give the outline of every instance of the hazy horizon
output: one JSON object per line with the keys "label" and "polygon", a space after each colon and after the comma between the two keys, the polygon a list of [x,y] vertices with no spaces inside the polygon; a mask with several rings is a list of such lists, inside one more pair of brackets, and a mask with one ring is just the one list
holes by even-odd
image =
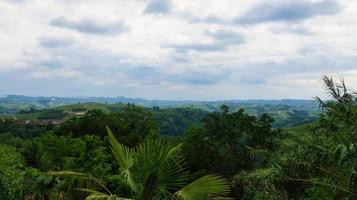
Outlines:
{"label": "hazy horizon", "polygon": [[0,6],[0,94],[21,94],[27,96],[121,96],[135,98],[173,100],[260,99],[311,99],[316,96],[327,98],[322,81],[324,75],[337,78],[344,77],[349,88],[357,88],[357,1],[351,0],[227,0],[223,2],[219,0],[104,0],[62,0],[2,0]]}
{"label": "hazy horizon", "polygon": [[33,98],[73,98],[77,99],[96,98],[104,98],[113,99],[118,98],[137,99],[149,101],[189,101],[206,102],[227,101],[282,101],[286,100],[301,101],[315,101],[314,97],[303,99],[304,98],[296,99],[287,98],[275,99],[163,99],[165,98],[158,99],[154,99],[138,97],[117,96],[46,96],[42,95],[34,96],[30,96],[18,94],[0,94],[0,98],[5,98],[9,96],[21,96]]}

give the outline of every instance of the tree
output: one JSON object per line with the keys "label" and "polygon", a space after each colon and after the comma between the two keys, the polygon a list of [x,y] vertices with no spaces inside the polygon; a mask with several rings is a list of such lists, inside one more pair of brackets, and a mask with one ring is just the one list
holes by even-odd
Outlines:
{"label": "tree", "polygon": [[37,150],[39,163],[37,165],[42,171],[57,170],[73,170],[94,175],[100,177],[104,177],[110,174],[111,169],[111,165],[110,161],[111,157],[106,154],[107,149],[104,142],[97,136],[88,135],[78,138],[73,138],[69,136],[58,136],[50,133],[42,135],[41,137],[35,139],[34,144]]}
{"label": "tree", "polygon": [[[139,145],[135,148],[130,148],[118,142],[112,132],[108,128],[108,138],[110,142],[113,153],[120,166],[120,172],[132,191],[132,195],[125,198],[131,198],[143,200],[170,199],[195,200],[211,199],[221,197],[228,194],[229,188],[229,184],[222,178],[218,176],[210,175],[205,176],[187,185],[189,181],[189,173],[186,169],[184,159],[180,152],[181,145],[173,146],[161,140],[154,140],[150,139]],[[111,194],[109,190],[105,189],[107,193],[86,189],[82,190],[91,193],[86,199],[121,199],[116,195]],[[68,175],[95,180],[98,184],[100,181],[85,175],[73,172],[52,172],[51,174],[55,176],[57,175],[64,176]]]}
{"label": "tree", "polygon": [[272,149],[274,146],[274,141],[280,131],[272,129],[272,120],[268,115],[263,114],[258,118],[244,113],[242,109],[236,112],[229,112],[229,106],[223,105],[220,112],[209,113],[203,120],[203,125],[200,127],[192,127],[188,129],[183,139],[185,143],[183,147],[185,155],[188,159],[190,166],[193,171],[206,170],[215,172],[217,171],[222,172],[228,175],[232,175],[244,169],[248,169],[252,167],[254,163],[250,155],[250,150],[255,149]]}
{"label": "tree", "polygon": [[189,126],[199,124],[202,120],[202,119],[209,113],[205,111],[200,109],[192,108],[167,108],[165,109],[160,109],[154,110],[155,117],[158,122],[160,135],[171,136],[178,136],[182,135]]}
{"label": "tree", "polygon": [[[325,76],[323,80],[325,84],[326,88],[332,99],[324,102],[321,98],[316,97],[323,112],[319,120],[309,126],[306,132],[302,132],[281,142],[279,150],[274,153],[275,156],[270,160],[271,166],[267,170],[274,173],[269,173],[270,179],[265,178],[268,175],[257,177],[258,182],[264,182],[271,186],[270,188],[279,188],[280,191],[286,191],[289,199],[357,199],[357,98],[357,94],[347,88],[343,78],[339,83],[332,79]],[[261,185],[255,185],[258,192],[261,188]]]}
{"label": "tree", "polygon": [[22,185],[23,175],[24,177],[23,169],[25,168],[25,164],[23,159],[20,153],[19,153],[12,147],[4,145],[0,145],[0,199],[16,199],[21,198]]}
{"label": "tree", "polygon": [[66,122],[60,126],[60,128],[55,132],[60,135],[65,135],[72,134],[73,137],[80,137],[86,135],[97,135],[104,139],[106,130],[106,124],[112,129],[113,133],[118,139],[119,141],[128,146],[134,146],[138,144],[143,141],[146,137],[151,136],[156,136],[158,131],[157,124],[153,115],[151,112],[144,108],[136,106],[128,105],[122,111],[118,112],[109,113],[105,113],[99,110],[90,110],[85,116],[78,118],[74,118]]}
{"label": "tree", "polygon": [[347,88],[343,79],[338,83],[331,78],[325,76],[323,79],[327,90],[332,98],[330,101],[324,101],[317,97],[321,107],[326,112],[321,117],[317,124],[309,130],[310,137],[306,146],[299,156],[301,161],[305,158],[303,163],[307,166],[304,171],[296,171],[302,180],[310,184],[305,191],[315,192],[322,191],[328,192],[333,199],[352,198],[357,198],[357,118],[357,94]]}

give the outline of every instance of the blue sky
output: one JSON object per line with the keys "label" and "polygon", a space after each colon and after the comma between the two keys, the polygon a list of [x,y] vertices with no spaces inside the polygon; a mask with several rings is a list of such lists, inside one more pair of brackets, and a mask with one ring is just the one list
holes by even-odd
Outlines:
{"label": "blue sky", "polygon": [[11,94],[54,96],[115,96],[138,97],[153,99],[186,99],[205,100],[228,99],[261,99],[302,98],[309,99],[317,95],[327,97],[320,81],[323,75],[345,78],[349,87],[357,89],[357,1],[351,0],[176,0],[0,0],[0,95]]}

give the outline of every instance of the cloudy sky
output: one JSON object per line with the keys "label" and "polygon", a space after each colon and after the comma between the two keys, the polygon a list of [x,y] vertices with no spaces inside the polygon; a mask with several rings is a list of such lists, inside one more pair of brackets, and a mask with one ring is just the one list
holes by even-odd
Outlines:
{"label": "cloudy sky", "polygon": [[357,0],[351,0],[110,0],[0,0],[0,95],[13,94],[54,96],[115,96],[138,97],[153,99],[191,99],[204,100],[227,99],[251,99],[308,98],[325,95],[321,82],[322,75],[344,77],[349,87],[357,89]]}

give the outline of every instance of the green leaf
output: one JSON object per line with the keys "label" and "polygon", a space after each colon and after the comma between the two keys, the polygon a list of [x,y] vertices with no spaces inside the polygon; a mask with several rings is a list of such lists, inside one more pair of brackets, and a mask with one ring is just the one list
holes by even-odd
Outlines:
{"label": "green leaf", "polygon": [[134,200],[132,199],[118,197],[114,195],[97,194],[96,194],[92,194],[85,199],[87,200]]}
{"label": "green leaf", "polygon": [[224,195],[225,196],[229,193],[230,187],[229,183],[223,178],[218,176],[211,175],[207,175],[193,182],[175,193],[176,198],[178,199],[185,200],[197,200],[218,199],[224,199]]}
{"label": "green leaf", "polygon": [[134,165],[134,161],[133,157],[134,151],[128,147],[119,143],[116,139],[108,126],[107,125],[107,130],[109,142],[110,142],[112,151],[116,159],[119,163],[121,172],[123,173],[126,178],[129,185],[132,189],[134,191],[138,191],[138,187],[134,180],[134,179],[130,170],[133,165]]}
{"label": "green leaf", "polygon": [[[67,177],[72,179],[73,180],[76,179],[80,181],[87,181],[87,185],[88,185],[88,181],[92,181],[99,185],[100,186],[104,189],[105,189],[108,194],[111,194],[111,192],[106,188],[104,183],[100,180],[99,179],[92,176],[88,174],[75,172],[71,171],[61,171],[57,172],[47,172],[46,174],[50,175],[51,176]],[[74,181],[70,181],[72,182]],[[93,189],[92,191],[94,191]]]}
{"label": "green leaf", "polygon": [[[135,156],[136,160],[134,168],[135,174],[138,181],[142,185],[141,196],[150,191],[153,190],[153,199],[167,199],[168,196],[172,197],[171,191],[176,191],[186,185],[188,180],[188,172],[185,167],[185,163],[183,158],[180,154],[180,145],[176,146],[173,146],[166,142],[162,140],[147,140],[137,147]],[[151,182],[147,180],[155,181],[155,188],[152,188],[152,185],[147,185]],[[150,190],[146,189],[150,187]]]}

